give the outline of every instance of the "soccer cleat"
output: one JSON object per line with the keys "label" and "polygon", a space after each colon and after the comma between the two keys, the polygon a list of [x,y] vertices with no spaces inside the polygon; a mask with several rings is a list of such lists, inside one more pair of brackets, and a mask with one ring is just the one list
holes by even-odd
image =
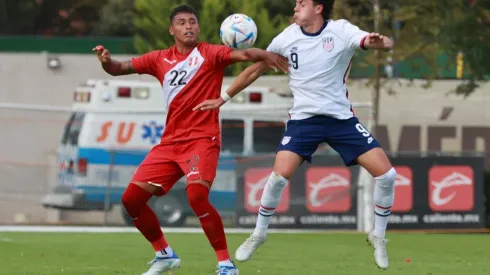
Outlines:
{"label": "soccer cleat", "polygon": [[386,247],[387,241],[386,239],[381,238],[374,236],[373,232],[372,232],[368,234],[367,239],[366,239],[369,245],[373,246],[374,250],[374,257],[376,265],[381,269],[387,269],[389,264],[388,261],[388,256]]}
{"label": "soccer cleat", "polygon": [[236,250],[235,255],[236,260],[243,262],[249,260],[253,254],[258,248],[260,246],[265,243],[267,237],[263,236],[256,236],[252,235]]}
{"label": "soccer cleat", "polygon": [[237,268],[234,263],[232,267],[228,266],[220,266],[218,265],[217,275],[238,275],[239,273],[238,268]]}
{"label": "soccer cleat", "polygon": [[141,275],[160,275],[164,272],[170,271],[174,269],[179,268],[180,266],[181,260],[174,252],[172,257],[167,257],[163,258],[157,257],[147,264],[151,265],[150,269],[146,272]]}

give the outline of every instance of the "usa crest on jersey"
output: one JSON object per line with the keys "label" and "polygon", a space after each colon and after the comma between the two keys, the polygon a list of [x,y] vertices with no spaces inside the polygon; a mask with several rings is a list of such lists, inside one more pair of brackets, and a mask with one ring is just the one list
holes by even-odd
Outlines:
{"label": "usa crest on jersey", "polygon": [[333,36],[328,36],[330,37],[323,37],[322,40],[324,49],[330,52],[331,51],[333,50],[334,46],[334,40]]}

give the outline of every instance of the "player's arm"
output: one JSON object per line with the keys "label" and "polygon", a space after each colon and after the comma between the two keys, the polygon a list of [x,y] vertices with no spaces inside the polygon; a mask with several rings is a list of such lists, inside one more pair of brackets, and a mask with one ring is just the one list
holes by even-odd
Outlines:
{"label": "player's arm", "polygon": [[220,107],[226,103],[230,99],[242,91],[250,85],[260,77],[264,73],[269,69],[269,65],[263,61],[251,65],[239,74],[235,80],[227,90],[222,92],[221,96],[216,99],[206,100],[199,104],[193,108],[194,111],[199,110],[203,111],[208,110],[216,109]]}
{"label": "player's arm", "polygon": [[288,69],[288,60],[285,58],[277,54],[264,50],[256,48],[250,48],[243,50],[233,50],[230,55],[230,60],[232,63],[243,62],[258,62],[262,61],[267,66],[273,69],[277,72],[279,70],[287,74]]}
{"label": "player's arm", "polygon": [[366,49],[381,49],[388,50],[393,47],[393,41],[389,38],[378,33],[369,33],[360,29],[358,26],[352,24],[346,20],[339,20],[342,24],[342,32],[345,37],[347,45],[353,50],[357,48]]}
{"label": "player's arm", "polygon": [[361,48],[366,49],[380,49],[389,50],[393,48],[393,41],[389,38],[378,33],[371,33],[367,35],[361,40]]}
{"label": "player's arm", "polygon": [[135,71],[130,60],[126,61],[120,62],[111,58],[110,52],[102,46],[97,46],[92,50],[96,53],[104,71],[113,76],[126,75],[135,73]]}

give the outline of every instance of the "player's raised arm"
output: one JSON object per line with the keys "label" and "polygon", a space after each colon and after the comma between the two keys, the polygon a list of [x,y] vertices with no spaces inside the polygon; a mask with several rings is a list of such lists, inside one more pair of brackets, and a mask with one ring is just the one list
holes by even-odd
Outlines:
{"label": "player's raised arm", "polygon": [[252,65],[247,68],[241,73],[239,75],[227,90],[223,92],[219,98],[215,99],[206,100],[199,104],[193,108],[194,111],[198,110],[203,111],[209,110],[216,109],[220,107],[230,99],[250,85],[256,80],[265,72],[269,69],[269,65],[265,64],[267,63],[263,61],[262,62],[258,62]]}
{"label": "player's raised arm", "polygon": [[238,62],[258,62],[262,61],[269,67],[276,71],[280,70],[286,74],[288,70],[288,60],[282,56],[271,52],[256,48],[250,48],[243,50],[235,50],[231,52],[230,57],[231,62],[235,63]]}
{"label": "player's raised arm", "polygon": [[126,75],[135,73],[135,71],[130,60],[126,61],[120,62],[111,58],[110,52],[102,46],[100,45],[94,48],[93,50],[96,54],[105,72],[113,76]]}

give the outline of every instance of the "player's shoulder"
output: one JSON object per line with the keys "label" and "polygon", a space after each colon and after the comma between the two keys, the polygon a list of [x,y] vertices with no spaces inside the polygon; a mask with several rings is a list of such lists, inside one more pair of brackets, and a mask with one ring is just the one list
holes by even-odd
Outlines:
{"label": "player's shoulder", "polygon": [[336,20],[330,19],[328,24],[330,25],[329,28],[331,30],[338,31],[342,31],[351,26],[355,26],[349,20],[345,19],[338,19]]}
{"label": "player's shoulder", "polygon": [[161,49],[149,51],[147,54],[151,55],[153,57],[157,58],[161,58],[165,57],[170,54],[170,50],[171,48],[167,49]]}
{"label": "player's shoulder", "polygon": [[230,50],[232,49],[224,45],[217,44],[213,44],[206,42],[198,42],[196,46],[199,51],[199,52],[204,53],[211,52],[215,52],[221,50],[225,48],[229,48]]}
{"label": "player's shoulder", "polygon": [[277,37],[278,38],[286,38],[293,37],[302,32],[300,26],[295,23],[293,23],[284,29]]}

